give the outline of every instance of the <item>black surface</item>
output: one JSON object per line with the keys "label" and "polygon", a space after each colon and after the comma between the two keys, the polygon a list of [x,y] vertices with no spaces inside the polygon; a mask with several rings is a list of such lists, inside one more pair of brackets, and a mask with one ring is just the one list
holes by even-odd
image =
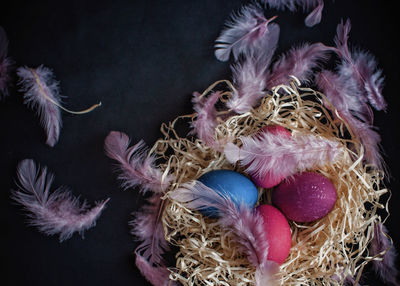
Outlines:
{"label": "black surface", "polygon": [[[120,1],[19,1],[13,0],[0,3],[0,23],[8,33],[10,43],[9,54],[19,66],[25,65],[33,67],[43,64],[51,68],[60,82],[65,105],[71,109],[81,109],[99,101],[104,104],[101,108],[87,115],[73,116],[64,113],[60,141],[53,149],[45,145],[45,135],[35,114],[22,104],[22,96],[13,87],[9,97],[0,102],[1,198],[1,255],[4,265],[0,285],[147,285],[135,267],[132,252],[136,244],[129,232],[128,222],[131,212],[138,209],[143,202],[137,192],[120,190],[110,161],[103,153],[103,140],[111,129],[126,132],[135,142],[143,138],[150,146],[160,135],[159,126],[179,115],[191,112],[190,96],[193,91],[202,91],[216,80],[230,77],[229,64],[216,61],[213,54],[213,44],[229,14],[248,1]],[[399,102],[398,98],[399,72],[398,46],[395,41],[398,36],[398,17],[392,4],[387,1],[343,1],[327,1],[322,24],[310,29],[302,25],[305,15],[267,11],[266,16],[279,15],[277,22],[282,25],[279,52],[289,49],[292,44],[307,41],[321,41],[330,45],[340,18],[350,17],[352,21],[351,43],[370,51],[377,57],[386,77],[384,93],[389,105],[387,113],[376,113],[376,119],[392,178],[388,186],[393,192],[391,203],[391,215],[386,224],[399,250],[400,234],[398,221],[400,217],[399,170]],[[14,187],[16,164],[24,158],[33,158],[56,174],[55,186],[69,185],[74,193],[91,202],[111,197],[108,207],[98,221],[97,226],[86,232],[85,239],[75,234],[70,240],[60,244],[57,237],[47,237],[31,227],[27,227],[21,209],[9,199],[10,189]],[[368,285],[382,285],[368,278]]]}

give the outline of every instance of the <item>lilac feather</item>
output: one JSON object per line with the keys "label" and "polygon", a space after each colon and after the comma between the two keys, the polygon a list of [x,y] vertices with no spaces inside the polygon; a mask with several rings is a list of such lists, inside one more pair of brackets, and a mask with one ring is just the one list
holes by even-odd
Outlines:
{"label": "lilac feather", "polygon": [[320,23],[324,4],[323,0],[262,0],[261,2],[272,8],[279,10],[288,10],[293,12],[298,10],[298,8],[302,8],[303,11],[307,11],[314,10],[306,17],[305,22],[306,26],[311,27],[319,23]]}
{"label": "lilac feather", "polygon": [[[316,78],[316,82],[318,86],[327,97],[330,102],[337,110],[340,117],[346,121],[353,134],[358,138],[364,147],[365,151],[365,157],[367,161],[379,167],[382,167],[382,159],[379,150],[380,135],[373,129],[372,122],[372,114],[368,105],[363,101],[356,83],[346,75],[342,74],[338,75],[328,71],[322,71]],[[328,109],[331,106],[327,105]]]}
{"label": "lilac feather", "polygon": [[170,273],[168,269],[164,266],[154,266],[147,260],[142,256],[140,254],[136,253],[136,265],[140,271],[141,273],[152,285],[157,286],[164,286],[175,285],[173,284],[168,284],[170,283],[169,276]]}
{"label": "lilac feather", "polygon": [[313,10],[306,18],[305,21],[305,25],[308,27],[312,27],[321,22],[323,7],[324,9],[324,4],[323,0],[318,0],[318,4]]}
{"label": "lilac feather", "polygon": [[61,114],[59,107],[61,97],[60,94],[58,82],[54,78],[53,74],[51,70],[41,65],[38,68],[34,69],[26,67],[19,67],[16,74],[20,77],[19,85],[21,85],[21,91],[25,92],[24,97],[24,103],[28,105],[32,109],[36,108],[42,125],[46,132],[47,136],[46,144],[52,147],[55,145],[58,140],[62,123]]}
{"label": "lilac feather", "polygon": [[339,142],[312,135],[299,135],[289,138],[284,134],[273,134],[269,132],[262,132],[259,136],[249,137],[241,137],[240,139],[243,144],[240,148],[232,143],[227,144],[224,151],[227,160],[233,163],[240,161],[240,164],[247,167],[246,171],[251,174],[260,178],[264,178],[268,174],[271,178],[278,177],[276,178],[286,177],[294,174],[294,173],[317,168],[336,161],[343,150]]}
{"label": "lilac feather", "polygon": [[8,41],[7,36],[3,28],[0,25],[0,98],[3,96],[7,96],[8,94],[8,89],[7,87],[10,80],[9,72],[12,65],[12,61],[7,57],[8,49]]}
{"label": "lilac feather", "polygon": [[243,7],[237,15],[232,15],[230,21],[226,23],[227,28],[223,30],[218,38],[217,38],[215,46],[215,55],[218,60],[223,61],[227,61],[231,52],[236,61],[238,59],[240,54],[247,54],[251,53],[253,49],[258,49],[260,46],[260,42],[265,42],[264,38],[269,36],[269,23],[277,17],[274,17],[268,20],[264,17],[263,10],[257,5],[248,5]]}
{"label": "lilac feather", "polygon": [[337,28],[337,34],[334,40],[336,45],[338,55],[342,58],[342,62],[339,68],[339,74],[345,75],[352,78],[358,85],[359,89],[363,91],[360,96],[363,96],[365,101],[367,101],[377,110],[385,110],[387,106],[386,102],[382,94],[382,92],[384,81],[381,70],[377,68],[377,63],[374,57],[370,53],[363,51],[359,51],[352,53],[351,52],[348,46],[349,33],[351,29],[351,24],[349,19],[345,23],[341,22]]}
{"label": "lilac feather", "polygon": [[397,254],[393,244],[387,235],[388,231],[386,227],[380,222],[375,222],[374,229],[374,236],[372,241],[370,245],[369,252],[371,256],[377,256],[383,259],[379,260],[373,260],[373,267],[375,271],[385,284],[390,285],[396,286],[400,285],[399,281],[397,279],[398,272],[397,268],[395,264]]}
{"label": "lilac feather", "polygon": [[271,62],[272,57],[276,49],[278,42],[280,30],[279,25],[272,23],[269,28],[269,32],[263,39],[260,44],[260,48],[256,48],[250,53],[246,54],[243,61],[239,62],[232,66],[233,76],[233,82],[236,87],[236,89],[227,103],[227,107],[238,113],[244,113],[250,110],[264,94],[266,83],[265,79],[267,70]]}
{"label": "lilac feather", "polygon": [[268,242],[266,238],[266,234],[263,228],[263,218],[255,211],[238,202],[234,202],[227,193],[221,192],[217,192],[198,181],[193,181],[183,185],[179,188],[169,193],[171,198],[176,201],[180,202],[190,209],[200,210],[211,207],[216,209],[219,218],[218,221],[221,227],[233,233],[236,241],[240,249],[247,257],[250,263],[256,267],[256,285],[264,285],[260,281],[273,281],[273,275],[277,269],[275,263],[267,260],[268,252]]}
{"label": "lilac feather", "polygon": [[267,88],[271,88],[274,86],[281,84],[287,84],[291,81],[290,76],[294,76],[302,82],[306,82],[310,80],[313,75],[313,69],[318,67],[320,62],[326,62],[329,58],[328,52],[332,49],[320,43],[308,44],[307,43],[292,49],[286,54],[280,57],[273,65],[272,70],[267,77]]}
{"label": "lilac feather", "polygon": [[47,175],[47,167],[43,167],[40,173],[33,160],[27,159],[19,162],[17,173],[19,190],[12,192],[12,198],[26,209],[30,218],[30,223],[38,228],[42,232],[48,235],[59,235],[60,242],[70,238],[76,231],[83,236],[84,231],[94,226],[98,217],[99,217],[109,199],[98,203],[90,210],[85,200],[81,205],[78,198],[73,197],[68,189],[61,187],[51,193],[50,190],[54,177],[52,174]]}
{"label": "lilac feather", "polygon": [[130,141],[129,137],[121,132],[111,131],[105,140],[105,151],[107,156],[117,161],[119,166],[120,173],[119,178],[122,182],[122,187],[126,189],[140,186],[140,190],[144,193],[150,190],[157,193],[161,193],[169,186],[171,179],[170,175],[163,178],[163,174],[159,169],[155,168],[155,158],[151,156],[146,156],[145,151],[145,143],[142,141],[129,148]]}
{"label": "lilac feather", "polygon": [[217,125],[217,118],[215,106],[218,100],[221,93],[218,91],[213,93],[206,98],[201,98],[199,93],[194,92],[192,101],[194,110],[197,112],[197,116],[193,121],[191,125],[193,129],[189,134],[197,134],[198,138],[204,142],[207,146],[213,146],[215,142],[215,138],[214,137],[215,133],[215,129]]}

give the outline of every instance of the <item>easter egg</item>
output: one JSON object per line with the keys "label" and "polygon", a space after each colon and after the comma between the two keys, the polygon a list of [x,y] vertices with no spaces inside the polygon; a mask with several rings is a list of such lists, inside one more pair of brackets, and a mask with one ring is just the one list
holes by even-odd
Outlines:
{"label": "easter egg", "polygon": [[[253,208],[257,202],[258,198],[258,191],[256,187],[250,179],[243,175],[237,172],[229,170],[215,170],[207,173],[201,176],[198,180],[199,181],[208,187],[216,191],[216,192],[224,194],[231,198],[236,205],[243,205],[248,207]],[[212,217],[217,217],[217,212],[215,208],[210,207],[200,211],[205,215]]]}
{"label": "easter egg", "polygon": [[319,173],[313,172],[303,172],[283,181],[272,193],[272,202],[290,219],[297,222],[309,222],[317,220],[325,216],[333,207],[337,198],[336,190],[334,186],[328,178]]}
{"label": "easter egg", "polygon": [[270,205],[261,205],[256,208],[258,213],[262,216],[263,220],[263,228],[265,232],[269,247],[267,259],[275,262],[279,264],[283,263],[287,257],[289,253],[291,245],[291,232],[288,221],[282,213],[276,208]]}
{"label": "easter egg", "polygon": [[[265,188],[271,188],[277,185],[285,178],[284,174],[280,176],[272,175],[272,174],[268,172],[267,174],[262,177],[257,176],[259,175],[254,175],[253,174],[252,179],[256,185]],[[261,136],[261,133],[266,132],[270,133],[274,135],[279,135],[288,138],[290,138],[292,133],[283,127],[278,125],[269,125],[260,129],[259,133],[255,135],[257,136]]]}

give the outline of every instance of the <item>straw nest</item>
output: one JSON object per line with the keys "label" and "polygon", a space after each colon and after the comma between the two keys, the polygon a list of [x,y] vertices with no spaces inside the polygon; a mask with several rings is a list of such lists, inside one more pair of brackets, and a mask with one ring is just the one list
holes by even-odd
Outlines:
{"label": "straw nest", "polygon": [[[358,280],[366,264],[377,257],[369,256],[368,245],[373,235],[374,222],[382,219],[377,213],[378,209],[387,209],[386,205],[378,199],[388,191],[382,187],[383,172],[365,164],[363,160],[364,151],[361,144],[338,114],[334,115],[326,109],[334,110],[323,94],[309,88],[303,88],[295,78],[290,85],[277,86],[263,98],[259,106],[244,114],[234,115],[226,111],[220,111],[218,117],[219,123],[215,130],[216,141],[222,146],[229,140],[234,141],[240,136],[247,136],[256,133],[261,127],[272,124],[278,124],[293,132],[310,133],[338,141],[346,147],[341,159],[316,171],[328,177],[336,187],[338,198],[333,210],[326,217],[311,223],[297,223],[289,221],[292,233],[292,245],[289,256],[280,267],[279,281],[281,285],[342,285],[346,276],[351,276]],[[228,162],[222,152],[209,147],[197,138],[182,137],[177,133],[182,121],[186,124],[195,118],[196,113],[179,117],[168,124],[163,124],[161,128],[164,138],[157,141],[149,153],[162,161],[159,166],[166,174],[174,174],[175,180],[164,196],[166,201],[162,220],[167,241],[179,248],[176,257],[176,266],[170,268],[170,278],[180,282],[184,285],[254,285],[255,269],[239,251],[231,233],[221,229],[214,219],[203,217],[200,213],[188,209],[168,197],[168,192],[177,188],[183,183],[197,178],[209,171],[220,169],[231,169],[243,173],[243,169]],[[224,103],[231,94],[234,87],[227,81],[221,81],[214,84],[201,95],[206,96],[212,89],[224,87],[227,91],[221,94],[220,100]],[[270,203],[270,190],[260,188],[259,204]]]}

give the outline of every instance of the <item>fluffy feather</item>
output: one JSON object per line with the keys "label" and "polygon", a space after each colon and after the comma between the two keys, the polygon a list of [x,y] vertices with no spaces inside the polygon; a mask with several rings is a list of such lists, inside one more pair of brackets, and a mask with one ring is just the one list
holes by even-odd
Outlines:
{"label": "fluffy feather", "polygon": [[308,169],[313,169],[331,162],[334,162],[342,151],[342,148],[338,142],[324,138],[311,135],[299,135],[288,138],[285,134],[272,134],[268,132],[264,132],[256,137],[241,137],[240,139],[243,145],[240,149],[232,143],[228,143],[225,149],[225,155],[230,162],[234,162],[240,160],[240,164],[247,167],[246,171],[254,176],[262,178],[267,175],[274,177],[290,176],[299,171],[304,171]]}
{"label": "fluffy feather", "polygon": [[187,208],[201,210],[205,208],[215,208],[219,216],[218,222],[221,226],[235,235],[235,238],[242,252],[246,254],[250,263],[256,267],[262,275],[259,275],[259,279],[266,278],[266,274],[272,274],[267,270],[272,270],[272,263],[267,260],[268,250],[268,242],[262,226],[263,224],[262,217],[255,211],[246,207],[239,202],[233,201],[228,194],[221,192],[217,192],[198,181],[194,181],[185,184],[176,190],[169,193],[170,197],[175,200],[185,204]]}
{"label": "fluffy feather", "polygon": [[385,284],[390,285],[396,286],[400,285],[399,281],[397,281],[398,270],[395,263],[396,257],[396,251],[393,244],[387,235],[388,232],[385,226],[380,222],[376,222],[374,226],[374,236],[372,241],[370,247],[369,251],[371,256],[377,256],[383,258],[380,260],[373,260],[373,266],[375,271],[379,276]]}
{"label": "fluffy feather", "polygon": [[37,108],[37,113],[40,118],[41,124],[45,130],[47,135],[47,139],[46,144],[52,147],[55,145],[58,140],[62,123],[61,114],[59,107],[61,98],[58,83],[55,79],[51,70],[41,65],[38,68],[34,69],[26,67],[22,67],[18,68],[17,73],[20,78],[19,85],[21,85],[21,91],[25,92],[24,99],[24,103],[28,105],[31,109]]}
{"label": "fluffy feather", "polygon": [[387,106],[386,102],[382,94],[382,92],[384,81],[381,70],[377,68],[377,63],[374,57],[370,53],[363,51],[358,51],[353,53],[349,50],[348,43],[349,33],[351,29],[351,24],[349,19],[345,23],[341,22],[337,28],[337,34],[334,40],[336,45],[337,51],[339,55],[342,59],[342,63],[339,67],[339,73],[348,77],[355,81],[358,85],[359,89],[363,91],[361,95],[365,97],[364,101],[368,101],[376,110],[385,110]]}
{"label": "fluffy feather", "polygon": [[329,59],[328,51],[332,49],[320,43],[308,44],[306,43],[296,48],[292,48],[287,54],[285,54],[273,64],[272,70],[267,77],[267,88],[271,88],[274,86],[281,84],[288,84],[290,81],[290,75],[294,76],[303,82],[310,80],[313,74],[313,69],[317,67],[321,61],[323,62]]}
{"label": "fluffy feather", "polygon": [[266,75],[266,71],[270,64],[278,43],[280,29],[277,24],[272,23],[269,28],[269,32],[263,39],[260,44],[260,48],[255,49],[249,54],[244,57],[243,61],[232,66],[233,76],[233,82],[237,89],[233,93],[232,97],[227,103],[227,107],[238,113],[244,113],[250,110],[264,94],[264,90],[266,86],[265,79]]}
{"label": "fluffy feather", "polygon": [[324,5],[323,0],[262,0],[261,2],[265,4],[271,8],[274,8],[280,10],[288,10],[293,12],[301,8],[306,12],[307,11],[313,10],[307,17],[305,20],[305,24],[309,27],[311,27],[317,24],[321,21],[322,12]]}
{"label": "fluffy feather", "polygon": [[318,0],[318,4],[310,14],[306,17],[305,21],[305,25],[309,27],[312,27],[321,22],[323,7],[324,9],[324,4],[323,0]]}
{"label": "fluffy feather", "polygon": [[226,61],[229,59],[229,55],[232,53],[235,59],[237,60],[240,54],[251,54],[253,49],[260,47],[260,42],[263,41],[263,38],[268,36],[269,32],[269,24],[275,17],[267,20],[264,16],[262,9],[257,5],[248,5],[243,7],[237,15],[232,15],[230,21],[226,24],[227,28],[223,30],[218,38],[217,38],[215,46],[215,55],[218,60],[222,61]]}
{"label": "fluffy feather", "polygon": [[8,89],[7,87],[10,80],[9,71],[12,64],[12,62],[8,57],[7,59],[8,45],[8,41],[7,36],[3,28],[0,25],[0,100],[2,96],[7,96],[8,94]]}
{"label": "fluffy feather", "polygon": [[[328,71],[322,71],[316,78],[316,82],[318,86],[337,110],[338,114],[346,121],[353,133],[360,141],[363,145],[365,150],[365,157],[368,162],[382,168],[382,159],[379,150],[380,135],[374,130],[371,124],[372,120],[372,113],[369,107],[362,99],[360,95],[360,90],[351,78],[346,75],[338,75]],[[331,106],[327,105],[328,109]]]}
{"label": "fluffy feather", "polygon": [[140,186],[140,190],[144,193],[150,190],[159,193],[163,192],[169,185],[171,178],[169,175],[164,177],[161,171],[155,167],[154,157],[146,156],[145,151],[145,143],[142,141],[129,148],[130,141],[129,137],[124,133],[115,131],[111,131],[105,140],[105,151],[107,156],[117,161],[119,166],[120,173],[119,178],[122,182],[122,186],[126,189]]}
{"label": "fluffy feather", "polygon": [[196,119],[192,123],[191,125],[193,129],[189,134],[197,134],[198,138],[204,142],[207,146],[213,146],[215,139],[214,140],[215,128],[217,125],[216,112],[215,105],[219,99],[220,93],[218,91],[213,93],[207,98],[200,98],[200,94],[196,92],[192,94],[194,95],[192,100],[194,109],[197,113]]}
{"label": "fluffy feather", "polygon": [[136,254],[136,265],[142,274],[152,285],[157,286],[161,286],[174,285],[176,284],[168,284],[169,282],[169,273],[170,273],[166,267],[158,266],[154,266],[149,263],[144,257],[137,253]]}
{"label": "fluffy feather", "polygon": [[18,166],[17,174],[19,182],[19,191],[12,191],[12,197],[15,201],[24,206],[29,215],[31,224],[38,227],[40,231],[48,235],[52,235],[59,234],[60,242],[70,238],[74,232],[78,232],[83,236],[84,231],[94,226],[98,217],[99,217],[108,200],[97,203],[95,207],[89,210],[86,202],[80,204],[78,199],[72,196],[70,192],[65,188],[59,188],[52,193],[49,192],[54,178],[51,174],[47,175],[47,170],[45,166],[39,173],[33,160],[27,159],[20,162]]}

